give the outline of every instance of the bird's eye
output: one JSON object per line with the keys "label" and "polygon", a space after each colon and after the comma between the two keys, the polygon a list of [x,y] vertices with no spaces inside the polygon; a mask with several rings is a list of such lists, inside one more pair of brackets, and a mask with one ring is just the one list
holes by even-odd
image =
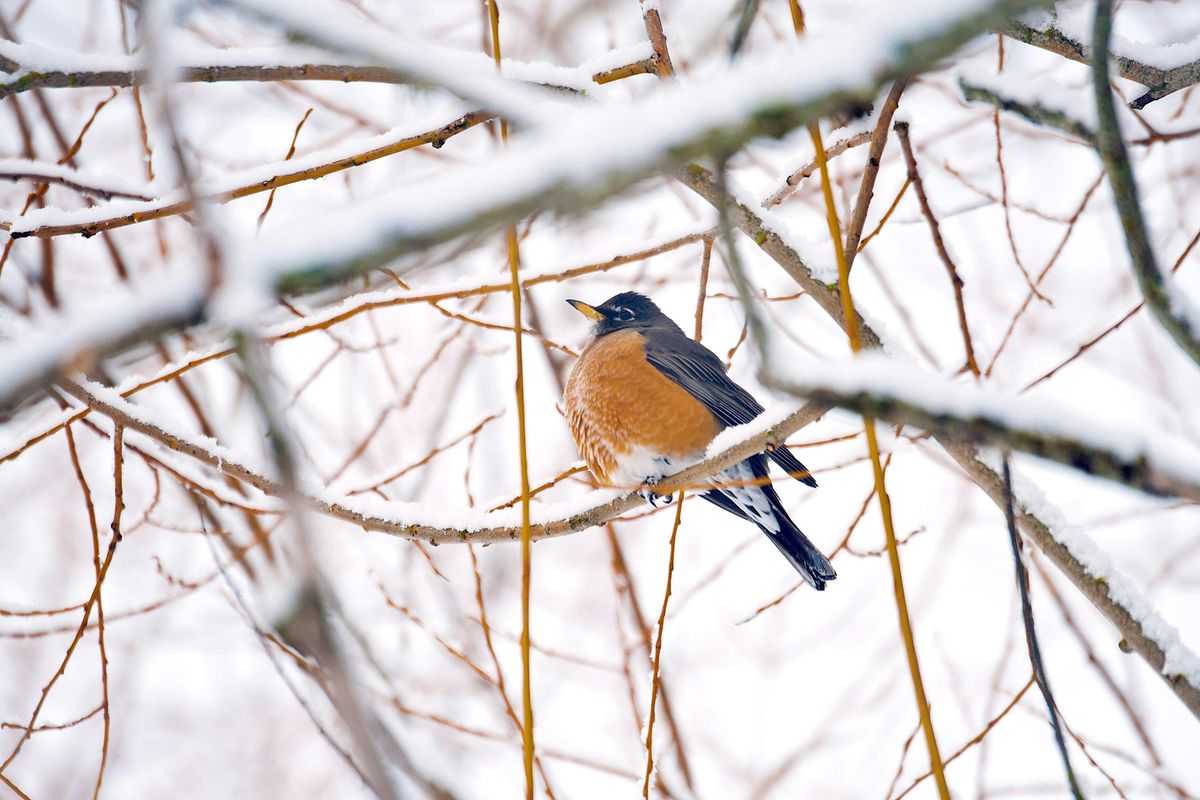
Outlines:
{"label": "bird's eye", "polygon": [[634,319],[634,315],[633,311],[625,307],[619,307],[616,311],[616,319],[619,321],[631,321]]}

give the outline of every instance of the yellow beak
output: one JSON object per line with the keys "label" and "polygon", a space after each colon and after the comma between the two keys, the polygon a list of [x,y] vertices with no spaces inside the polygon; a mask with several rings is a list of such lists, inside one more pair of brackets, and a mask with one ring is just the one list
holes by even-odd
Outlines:
{"label": "yellow beak", "polygon": [[594,321],[598,321],[606,318],[603,314],[595,308],[581,301],[573,299],[568,299],[567,302],[588,319]]}

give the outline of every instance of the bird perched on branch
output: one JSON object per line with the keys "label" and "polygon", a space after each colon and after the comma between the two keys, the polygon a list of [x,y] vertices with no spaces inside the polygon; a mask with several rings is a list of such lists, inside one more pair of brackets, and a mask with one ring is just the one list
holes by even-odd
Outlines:
{"label": "bird perched on branch", "polygon": [[[577,300],[566,301],[594,323],[590,340],[575,365],[565,388],[564,402],[567,419],[579,451],[593,473],[606,485],[637,487],[652,505],[664,499],[652,489],[662,478],[701,460],[711,440],[724,428],[752,421],[764,409],[748,392],[729,378],[716,354],[689,337],[646,296],[625,291],[594,307]],[[805,485],[817,486],[811,474],[785,446],[779,445],[749,458],[715,475],[702,497],[729,512],[757,525],[808,583],[820,591],[837,576],[832,565],[790,519],[768,477],[768,457]]]}

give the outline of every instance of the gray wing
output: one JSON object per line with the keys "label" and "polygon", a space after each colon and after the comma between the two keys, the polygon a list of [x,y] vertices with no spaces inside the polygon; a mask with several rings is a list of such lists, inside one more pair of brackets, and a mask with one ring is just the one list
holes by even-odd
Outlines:
{"label": "gray wing", "polygon": [[[704,405],[725,427],[748,423],[762,413],[763,407],[750,393],[729,378],[720,359],[708,349],[679,331],[655,328],[645,332],[645,356],[648,362]],[[806,484],[815,487],[816,483],[807,469],[786,447],[781,446],[767,452],[770,458],[791,475]]]}

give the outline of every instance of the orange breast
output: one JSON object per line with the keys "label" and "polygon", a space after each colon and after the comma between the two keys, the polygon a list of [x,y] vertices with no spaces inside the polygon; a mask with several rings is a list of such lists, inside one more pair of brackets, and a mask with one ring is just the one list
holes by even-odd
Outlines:
{"label": "orange breast", "polygon": [[566,385],[564,402],[568,423],[581,455],[591,470],[602,482],[609,483],[621,457],[640,447],[671,458],[681,458],[701,454],[722,427],[705,406],[646,361],[643,336],[635,331],[622,331],[604,336],[590,343],[576,363]]}

